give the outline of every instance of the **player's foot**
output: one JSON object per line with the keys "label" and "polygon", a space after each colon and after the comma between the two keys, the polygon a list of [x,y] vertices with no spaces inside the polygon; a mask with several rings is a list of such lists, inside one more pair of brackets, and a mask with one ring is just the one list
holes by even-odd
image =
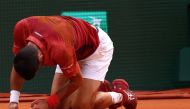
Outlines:
{"label": "player's foot", "polygon": [[99,89],[99,91],[108,92],[112,91],[112,84],[107,80],[103,80],[105,81],[101,82]]}
{"label": "player's foot", "polygon": [[108,108],[111,109],[116,109],[121,106],[123,105],[126,109],[136,109],[137,101],[136,95],[134,94],[135,93],[129,90],[129,86],[127,82],[123,79],[117,79],[112,82],[113,87],[113,91],[116,92],[121,93],[123,96],[122,102],[117,104],[112,105]]}
{"label": "player's foot", "polygon": [[134,92],[130,90],[125,91],[124,89],[122,93],[123,94],[123,98],[122,102],[123,106],[127,109],[136,109],[137,103],[137,98]]}

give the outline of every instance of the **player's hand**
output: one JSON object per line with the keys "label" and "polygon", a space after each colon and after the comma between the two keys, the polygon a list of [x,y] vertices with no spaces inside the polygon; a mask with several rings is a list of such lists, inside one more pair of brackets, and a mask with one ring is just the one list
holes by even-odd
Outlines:
{"label": "player's hand", "polygon": [[40,99],[33,101],[31,104],[31,109],[49,109],[48,105],[47,100],[43,100],[41,99],[39,100]]}
{"label": "player's hand", "polygon": [[20,109],[18,107],[18,103],[12,102],[10,104],[9,102],[9,106],[8,109]]}

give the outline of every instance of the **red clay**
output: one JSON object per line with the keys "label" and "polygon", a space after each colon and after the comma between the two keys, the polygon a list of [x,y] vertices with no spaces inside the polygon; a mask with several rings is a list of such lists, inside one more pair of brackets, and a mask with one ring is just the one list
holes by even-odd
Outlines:
{"label": "red clay", "polygon": [[[186,88],[184,89],[167,90],[163,91],[135,91],[139,100],[138,101],[137,109],[190,109],[190,88]],[[22,94],[20,98],[19,109],[30,109],[30,104],[33,100],[38,99],[44,99],[48,97],[48,95],[46,94]],[[0,109],[8,109],[9,94],[5,93],[0,93]],[[117,109],[125,109],[121,107]]]}

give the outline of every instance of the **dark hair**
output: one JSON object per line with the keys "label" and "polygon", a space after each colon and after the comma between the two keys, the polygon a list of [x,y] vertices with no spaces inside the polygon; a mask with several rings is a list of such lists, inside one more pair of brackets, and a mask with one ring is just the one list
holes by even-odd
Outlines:
{"label": "dark hair", "polygon": [[40,62],[39,64],[38,54],[38,50],[34,47],[30,45],[28,45],[26,46],[19,51],[14,58],[14,68],[17,73],[26,80],[31,80],[35,75],[35,74],[39,68]]}

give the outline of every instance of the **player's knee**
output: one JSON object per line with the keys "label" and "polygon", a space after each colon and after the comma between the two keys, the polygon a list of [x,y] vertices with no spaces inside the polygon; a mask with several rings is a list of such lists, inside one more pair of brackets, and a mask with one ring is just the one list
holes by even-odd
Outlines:
{"label": "player's knee", "polygon": [[94,104],[93,109],[101,109],[102,105],[99,105],[105,102],[104,101],[103,99],[98,99]]}
{"label": "player's knee", "polygon": [[109,104],[107,100],[106,101],[105,97],[97,97],[96,102],[94,104],[93,109],[103,109],[104,107],[108,107],[104,105],[106,105]]}
{"label": "player's knee", "polygon": [[91,103],[88,101],[83,100],[79,100],[79,101],[74,103],[72,107],[72,109],[92,109],[92,103]]}

